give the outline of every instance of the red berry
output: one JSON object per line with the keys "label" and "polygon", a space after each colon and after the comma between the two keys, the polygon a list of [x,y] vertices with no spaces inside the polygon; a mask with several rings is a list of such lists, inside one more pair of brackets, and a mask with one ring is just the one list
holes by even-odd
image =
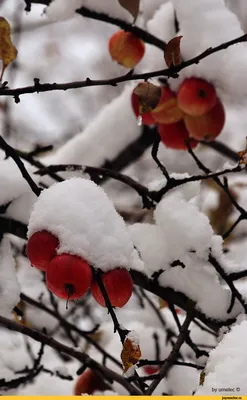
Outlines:
{"label": "red berry", "polygon": [[177,97],[178,107],[188,115],[196,116],[200,116],[205,114],[209,112],[216,103],[217,98],[215,89],[213,85],[202,79],[195,78],[185,79],[181,85],[178,91]]}
{"label": "red berry", "polygon": [[27,255],[32,265],[41,270],[45,271],[48,264],[56,254],[56,250],[59,245],[58,239],[54,235],[47,231],[44,230],[36,232],[32,235],[28,241],[27,245],[26,250]]}
{"label": "red berry", "polygon": [[197,117],[189,116],[185,116],[185,124],[190,136],[196,140],[200,140],[213,141],[221,132],[224,126],[225,122],[225,113],[224,106],[218,98],[215,106],[206,114],[202,116]]}
{"label": "red berry", "polygon": [[76,382],[76,384],[74,388],[74,395],[77,396],[81,396],[82,393],[89,394],[93,394],[96,390],[101,391],[105,390],[108,388],[107,387],[103,380],[101,375],[96,372],[98,371],[94,371],[89,368],[87,368],[78,378]]}
{"label": "red berry", "polygon": [[[186,142],[189,138],[189,133],[186,128],[183,120],[173,124],[159,124],[158,127],[158,132],[160,136],[162,141],[168,149],[169,148],[180,150],[187,150]],[[197,141],[195,140],[191,140],[190,143],[191,148],[195,148],[197,145]]]}
{"label": "red berry", "polygon": [[[107,293],[112,306],[115,307],[123,307],[127,303],[130,298],[132,294],[133,286],[133,282],[130,274],[127,270],[123,269],[116,269],[106,273],[101,276],[102,281]],[[94,298],[101,306],[106,307],[105,301],[100,289],[100,288],[96,282],[97,281],[93,281],[91,288],[92,294]]]}
{"label": "red berry", "polygon": [[109,51],[111,56],[113,60],[117,62],[121,65],[127,68],[133,68],[140,62],[144,55],[145,51],[145,45],[143,41],[130,32],[127,32],[123,30],[119,30],[112,35],[109,41]]}
{"label": "red berry", "polygon": [[158,373],[160,368],[158,367],[160,366],[148,365],[146,366],[144,366],[144,368],[145,374],[150,375],[152,375]]}
{"label": "red berry", "polygon": [[58,297],[64,299],[77,299],[81,297],[86,293],[89,288],[91,284],[92,276],[92,272],[90,267],[88,263],[79,257],[74,255],[66,254],[56,255],[49,264],[47,268],[46,275],[46,282],[48,289],[52,292]]}

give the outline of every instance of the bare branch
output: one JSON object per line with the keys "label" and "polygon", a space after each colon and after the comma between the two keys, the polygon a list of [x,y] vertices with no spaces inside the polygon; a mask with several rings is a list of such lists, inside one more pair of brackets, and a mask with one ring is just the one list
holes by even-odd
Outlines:
{"label": "bare branch", "polygon": [[48,346],[56,350],[61,353],[65,354],[75,359],[93,369],[95,369],[104,375],[106,379],[117,382],[127,390],[130,394],[135,395],[139,395],[142,393],[128,382],[125,378],[104,366],[100,364],[84,353],[76,350],[59,342],[51,337],[43,334],[38,331],[16,323],[4,317],[0,316],[0,325],[10,330],[18,332],[30,337],[36,341]]}

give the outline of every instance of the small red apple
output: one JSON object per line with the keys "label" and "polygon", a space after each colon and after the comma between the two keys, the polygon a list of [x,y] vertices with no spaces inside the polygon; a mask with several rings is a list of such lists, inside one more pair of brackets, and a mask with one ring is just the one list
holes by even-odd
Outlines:
{"label": "small red apple", "polygon": [[29,239],[26,248],[26,253],[32,265],[41,270],[45,271],[47,265],[56,254],[56,250],[60,244],[56,236],[45,230],[41,231],[36,231]]}
{"label": "small red apple", "polygon": [[74,394],[75,396],[79,396],[84,393],[89,395],[94,393],[94,391],[102,391],[107,389],[107,387],[102,378],[97,372],[92,370],[88,367],[78,378],[76,382],[76,384],[74,388]]}
{"label": "small red apple", "polygon": [[143,41],[130,32],[127,32],[123,30],[119,30],[110,37],[109,44],[109,51],[111,56],[113,60],[117,62],[124,67],[132,69],[139,63],[144,55],[145,51],[145,46]]}
{"label": "small red apple", "polygon": [[200,140],[213,141],[221,132],[224,126],[225,120],[225,113],[223,105],[218,98],[214,107],[208,113],[204,115],[199,117],[185,116],[184,120],[186,127],[189,132],[190,137],[195,138],[193,139]]}
{"label": "small red apple", "polygon": [[178,91],[177,96],[178,107],[185,113],[192,116],[200,116],[205,114],[209,112],[213,107],[216,103],[217,98],[215,89],[213,85],[202,79],[197,78],[193,78],[185,79],[181,85]]}
{"label": "small red apple", "polygon": [[[161,140],[165,145],[168,148],[180,150],[187,150],[187,147],[185,141],[189,139],[189,134],[186,128],[183,120],[180,121],[174,124],[159,124],[158,127],[158,132],[161,138]],[[191,140],[190,143],[191,148],[195,148],[198,144],[195,140]]]}
{"label": "small red apple", "polygon": [[[123,307],[127,303],[130,298],[132,294],[133,286],[133,282],[130,273],[125,269],[118,268],[103,274],[101,278],[107,293],[112,306],[115,307]],[[94,280],[91,287],[91,291],[94,298],[101,306],[106,307],[105,301],[100,289],[100,288]]]}
{"label": "small red apple", "polygon": [[160,369],[159,366],[151,365],[148,365],[144,366],[144,368],[145,374],[150,375],[152,375],[158,373]]}
{"label": "small red apple", "polygon": [[151,111],[151,114],[154,119],[156,123],[166,124],[170,124],[175,123],[182,119],[183,117],[183,113],[181,109],[177,107],[177,99],[175,93],[169,88],[164,86],[163,88],[162,86],[162,92],[161,97],[158,104],[155,108],[155,109]]}
{"label": "small red apple", "polygon": [[[132,91],[131,100],[132,107],[136,117],[138,118],[140,116],[139,109],[139,105],[138,96],[133,92]],[[154,125],[155,123],[154,119],[151,113],[152,112],[142,113],[142,124],[145,125]]]}
{"label": "small red apple", "polygon": [[47,267],[46,274],[46,282],[48,289],[58,297],[64,299],[77,299],[81,297],[86,293],[89,288],[91,284],[92,278],[92,272],[90,267],[88,263],[79,257],[74,255],[68,254],[61,254],[54,257]]}

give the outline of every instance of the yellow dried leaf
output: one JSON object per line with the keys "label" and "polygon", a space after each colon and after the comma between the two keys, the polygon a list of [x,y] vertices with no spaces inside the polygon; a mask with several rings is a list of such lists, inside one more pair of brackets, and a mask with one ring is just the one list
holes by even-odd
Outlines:
{"label": "yellow dried leaf", "polygon": [[238,155],[240,159],[240,164],[245,165],[247,165],[247,137],[246,139],[246,149],[242,151],[238,152]]}
{"label": "yellow dried leaf", "polygon": [[202,370],[200,374],[199,383],[200,386],[203,386],[206,374],[205,375],[205,370]]}
{"label": "yellow dried leaf", "polygon": [[168,307],[168,303],[161,298],[159,298],[159,309],[162,309]]}
{"label": "yellow dried leaf", "polygon": [[125,373],[134,365],[138,362],[141,357],[141,351],[139,345],[134,342],[127,337],[125,340],[121,354],[121,358],[123,366],[124,372]]}
{"label": "yellow dried leaf", "polygon": [[138,97],[139,109],[139,115],[152,111],[157,105],[159,102],[161,95],[161,87],[148,82],[142,82],[138,84],[134,90],[134,92],[137,96]]}
{"label": "yellow dried leaf", "polygon": [[172,66],[173,65],[175,66],[181,64],[182,60],[180,48],[180,42],[182,38],[182,36],[178,36],[170,40],[167,44],[164,51],[164,57],[168,68]]}
{"label": "yellow dried leaf", "polygon": [[9,24],[5,18],[1,17],[0,18],[0,58],[2,61],[2,69],[0,77],[0,82],[2,79],[2,77],[6,67],[15,59],[17,55],[17,51],[13,44],[12,45],[11,36],[11,29]]}
{"label": "yellow dried leaf", "polygon": [[118,0],[121,6],[131,13],[132,14],[134,18],[134,23],[137,17],[139,12],[140,0]]}

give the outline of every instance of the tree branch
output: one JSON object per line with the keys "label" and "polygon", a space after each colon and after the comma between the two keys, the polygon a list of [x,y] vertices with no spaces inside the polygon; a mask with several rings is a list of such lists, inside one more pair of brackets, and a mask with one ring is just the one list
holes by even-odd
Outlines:
{"label": "tree branch", "polygon": [[14,331],[19,332],[33,339],[38,342],[42,343],[56,350],[60,353],[65,354],[75,359],[91,368],[96,370],[103,374],[105,378],[111,381],[116,381],[127,390],[130,394],[135,395],[139,395],[142,393],[132,385],[128,383],[128,381],[120,375],[100,364],[84,353],[76,350],[59,342],[51,337],[43,334],[38,331],[16,323],[4,317],[0,316],[0,325],[10,330]]}
{"label": "tree branch", "polygon": [[159,377],[153,381],[145,393],[147,395],[151,395],[164,377],[165,377],[169,370],[172,366],[178,355],[178,353],[181,347],[185,341],[189,333],[189,329],[188,331],[189,326],[193,319],[193,314],[190,312],[188,312],[185,320],[181,328],[180,333],[174,346],[168,357],[161,368],[159,373]]}
{"label": "tree branch", "polygon": [[134,74],[132,69],[124,75],[111,79],[93,80],[89,78],[85,80],[65,83],[47,83],[41,84],[38,78],[34,78],[34,85],[20,88],[10,89],[3,85],[0,91],[0,96],[13,96],[16,103],[20,102],[19,96],[25,94],[55,91],[63,91],[87,87],[98,86],[116,86],[120,83],[136,80],[147,80],[156,77],[171,77],[175,78],[179,76],[179,72],[187,67],[198,63],[205,58],[217,52],[224,50],[233,45],[239,43],[247,42],[247,33],[237,38],[221,44],[217,46],[209,48],[197,56],[187,61],[185,61],[178,65],[163,69],[144,73]]}
{"label": "tree branch", "polygon": [[[124,30],[132,33],[141,39],[145,42],[150,44],[162,50],[165,50],[166,43],[150,33],[138,27],[119,18],[114,18],[107,14],[102,12],[98,12],[91,10],[86,7],[81,7],[75,11],[76,13],[84,17],[103,22],[112,24]],[[51,3],[51,0],[25,0],[27,5],[26,11],[30,11],[32,3],[48,5]]]}
{"label": "tree branch", "polygon": [[36,196],[40,196],[41,190],[34,181],[31,177],[27,171],[25,166],[14,149],[5,141],[1,135],[0,136],[0,148],[4,150],[7,157],[11,157],[16,164],[20,171],[24,179],[25,179]]}

